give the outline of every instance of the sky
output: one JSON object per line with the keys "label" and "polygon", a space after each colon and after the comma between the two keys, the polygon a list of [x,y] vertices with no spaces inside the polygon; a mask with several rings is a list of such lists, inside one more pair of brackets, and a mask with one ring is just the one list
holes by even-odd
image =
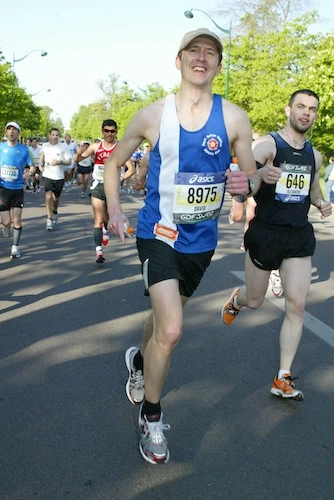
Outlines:
{"label": "sky", "polygon": [[[184,11],[192,9],[205,10],[222,29],[229,29],[230,19],[215,15],[222,0],[169,0],[166,5],[158,0],[121,0],[117,1],[59,0],[55,2],[16,0],[15,10],[8,8],[1,9],[1,35],[0,48],[7,62],[25,58],[15,63],[14,69],[21,85],[30,94],[39,94],[33,97],[35,103],[41,106],[46,105],[53,109],[53,118],[61,118],[65,127],[69,128],[71,119],[81,105],[87,105],[97,100],[102,96],[97,84],[97,80],[106,80],[109,74],[118,74],[120,86],[125,79],[135,91],[157,81],[167,90],[180,82],[180,76],[174,63],[179,44],[185,32],[202,27],[208,28],[220,35],[222,34],[205,14],[194,10],[194,19],[186,19]],[[312,6],[320,12],[321,22],[314,29],[325,33],[334,32],[334,15],[333,0],[317,0]],[[44,58],[36,48],[48,52]]]}

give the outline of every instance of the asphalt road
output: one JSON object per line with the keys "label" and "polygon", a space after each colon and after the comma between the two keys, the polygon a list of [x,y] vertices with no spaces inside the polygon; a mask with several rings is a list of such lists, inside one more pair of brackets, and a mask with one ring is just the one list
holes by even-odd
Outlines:
{"label": "asphalt road", "polygon": [[[219,310],[233,288],[243,282],[244,254],[239,248],[242,236],[242,224],[229,225],[226,218],[231,203],[228,198],[220,219],[220,242],[213,261],[196,293],[185,309],[184,334],[176,351],[162,401],[164,420],[172,426],[167,435],[171,452],[170,463],[154,467],[143,460],[138,449],[137,407],[131,405],[123,392],[127,376],[123,354],[130,345],[139,345],[144,321],[149,309],[149,300],[144,295],[134,238],[122,245],[113,237],[106,248],[107,262],[103,265],[96,265],[92,228],[93,221],[89,198],[81,199],[79,187],[70,192],[62,194],[59,221],[53,232],[45,232],[44,194],[26,193],[20,260],[9,260],[10,241],[0,236],[0,316],[1,320],[0,379],[1,438],[0,443],[0,500],[62,499],[126,500],[130,499],[327,500],[333,498],[334,478],[333,468],[334,380],[333,354],[334,340],[334,290],[333,253],[334,219],[322,223],[316,210],[311,212],[318,242],[313,262],[313,279],[307,307],[307,323],[292,374],[299,376],[298,385],[304,392],[305,402],[285,401],[270,395],[271,382],[278,365],[278,339],[284,299],[276,299],[269,293],[260,311],[243,311],[231,327],[222,326]],[[124,194],[123,200],[132,225],[136,227],[136,216],[142,202],[139,196],[130,197]]]}

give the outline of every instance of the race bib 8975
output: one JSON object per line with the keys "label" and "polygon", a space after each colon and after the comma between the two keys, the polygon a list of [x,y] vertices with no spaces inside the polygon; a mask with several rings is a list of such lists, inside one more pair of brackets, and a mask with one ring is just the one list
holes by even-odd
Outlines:
{"label": "race bib 8975", "polygon": [[202,173],[190,173],[182,172],[175,174],[174,183],[173,221],[175,224],[188,224],[197,223],[202,221],[215,219],[219,214],[223,200],[225,183],[226,178],[224,172]]}

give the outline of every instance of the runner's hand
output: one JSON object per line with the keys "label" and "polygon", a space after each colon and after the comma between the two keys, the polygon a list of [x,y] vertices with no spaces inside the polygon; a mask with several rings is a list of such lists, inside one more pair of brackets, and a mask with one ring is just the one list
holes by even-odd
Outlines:
{"label": "runner's hand", "polygon": [[134,175],[131,179],[133,189],[140,191],[143,187],[143,182],[136,176],[138,175]]}
{"label": "runner's hand", "polygon": [[282,172],[280,168],[273,165],[274,154],[270,152],[270,154],[265,165],[260,169],[258,171],[260,174],[263,181],[267,184],[274,184],[278,182],[280,178]]}
{"label": "runner's hand", "polygon": [[112,234],[119,237],[122,243],[125,243],[126,235],[125,237],[124,229],[124,225],[125,223],[128,228],[130,226],[129,221],[126,216],[122,213],[118,213],[111,216],[110,215],[109,222],[109,228]]}
{"label": "runner's hand", "polygon": [[226,191],[233,196],[234,195],[240,195],[247,196],[249,192],[248,178],[246,172],[242,171],[236,171],[226,170]]}
{"label": "runner's hand", "polygon": [[319,210],[321,214],[321,218],[323,219],[324,218],[332,215],[332,205],[330,201],[326,201],[319,199],[316,203],[315,205]]}

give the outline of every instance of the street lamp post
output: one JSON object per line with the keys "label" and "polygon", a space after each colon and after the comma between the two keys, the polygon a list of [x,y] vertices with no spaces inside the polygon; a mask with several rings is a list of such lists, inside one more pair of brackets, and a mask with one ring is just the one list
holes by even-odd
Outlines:
{"label": "street lamp post", "polygon": [[47,52],[42,49],[34,49],[27,54],[23,57],[18,59],[15,59],[15,54],[13,54],[12,69],[11,89],[11,101],[10,116],[12,120],[13,118],[13,114],[14,96],[14,67],[16,62],[19,62],[23,60],[27,57],[33,52],[37,52],[35,51],[41,52],[41,56],[43,57],[47,55]]}
{"label": "street lamp post", "polygon": [[145,94],[146,94],[146,90],[145,90],[138,86],[138,84],[135,84],[137,83],[131,80],[123,80],[123,84],[126,85],[128,85],[128,82],[132,82],[139,90]]}
{"label": "street lamp post", "polygon": [[50,88],[44,87],[37,92],[33,94],[28,94],[31,96],[29,97],[33,97],[35,96],[44,90],[46,90],[46,92],[50,92],[51,90]]}
{"label": "street lamp post", "polygon": [[200,9],[192,9],[184,12],[185,17],[186,17],[190,19],[194,18],[193,11],[197,11],[202,13],[206,15],[213,23],[219,30],[226,34],[228,34],[228,53],[226,69],[226,81],[225,94],[225,98],[228,99],[229,87],[229,75],[230,67],[231,43],[232,23],[232,19],[230,22],[230,29],[225,29],[219,26],[210,15],[206,12]]}

